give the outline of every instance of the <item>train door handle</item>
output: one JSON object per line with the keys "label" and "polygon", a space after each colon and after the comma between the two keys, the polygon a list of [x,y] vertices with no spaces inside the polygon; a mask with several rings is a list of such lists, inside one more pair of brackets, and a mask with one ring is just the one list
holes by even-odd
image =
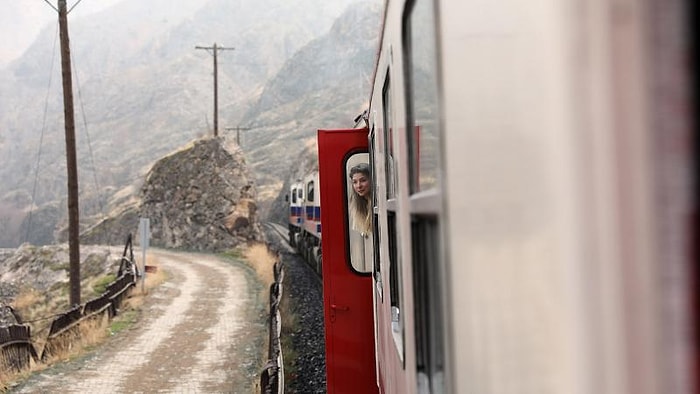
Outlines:
{"label": "train door handle", "polygon": [[350,308],[347,306],[339,306],[335,304],[331,304],[330,307],[331,311],[330,312],[330,318],[331,322],[335,322],[336,320],[336,311],[349,311]]}

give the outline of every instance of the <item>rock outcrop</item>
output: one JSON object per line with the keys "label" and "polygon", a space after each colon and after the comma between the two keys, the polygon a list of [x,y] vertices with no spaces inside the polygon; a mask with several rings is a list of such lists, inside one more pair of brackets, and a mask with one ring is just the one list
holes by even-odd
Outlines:
{"label": "rock outcrop", "polygon": [[184,148],[159,160],[151,169],[140,192],[140,198],[121,209],[119,213],[104,220],[97,226],[84,234],[81,241],[91,243],[105,243],[99,239],[107,238],[112,243],[122,242],[126,234],[136,232],[139,217],[149,218],[151,234],[150,242],[152,246],[193,250],[219,251],[231,248],[242,243],[263,239],[263,233],[258,218],[255,185],[249,173],[243,154],[236,144],[222,137],[197,140]]}
{"label": "rock outcrop", "polygon": [[142,203],[140,216],[150,218],[153,245],[196,250],[221,250],[233,247],[242,242],[262,239],[262,232],[256,215],[255,186],[248,172],[242,152],[234,144],[228,143],[222,138],[212,138],[197,141],[190,147],[165,158],[156,163],[149,174],[141,193]]}

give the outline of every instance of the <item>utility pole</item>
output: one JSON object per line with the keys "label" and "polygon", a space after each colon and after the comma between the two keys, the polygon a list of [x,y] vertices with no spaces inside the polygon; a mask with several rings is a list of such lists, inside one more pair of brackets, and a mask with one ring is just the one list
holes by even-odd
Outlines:
{"label": "utility pole", "polygon": [[240,141],[240,131],[243,131],[250,130],[250,128],[237,126],[238,127],[228,127],[224,129],[228,131],[232,130],[236,130],[236,142],[239,147],[241,146]]}
{"label": "utility pole", "polygon": [[213,54],[213,64],[214,86],[214,136],[217,137],[218,135],[218,68],[217,55],[218,51],[223,50],[232,50],[236,48],[230,48],[219,46],[215,43],[211,47],[195,46],[195,49],[201,49],[209,51]]}
{"label": "utility pole", "polygon": [[76,148],[74,115],[72,85],[72,76],[70,50],[67,21],[67,7],[66,0],[58,0],[59,30],[60,39],[62,74],[64,107],[67,166],[68,206],[69,232],[69,274],[70,296],[69,301],[71,305],[80,305],[80,265],[78,183]]}

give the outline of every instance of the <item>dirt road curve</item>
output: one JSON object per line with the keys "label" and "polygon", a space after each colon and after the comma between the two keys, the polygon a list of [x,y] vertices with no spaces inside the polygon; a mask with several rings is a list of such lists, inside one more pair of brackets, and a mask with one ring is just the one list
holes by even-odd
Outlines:
{"label": "dirt road curve", "polygon": [[121,333],[88,357],[54,367],[33,377],[12,392],[27,393],[249,393],[254,391],[260,366],[266,327],[261,312],[262,287],[253,279],[253,274],[243,264],[207,255],[152,251],[158,258],[160,267],[167,272],[168,280],[147,296],[142,320],[126,333]]}

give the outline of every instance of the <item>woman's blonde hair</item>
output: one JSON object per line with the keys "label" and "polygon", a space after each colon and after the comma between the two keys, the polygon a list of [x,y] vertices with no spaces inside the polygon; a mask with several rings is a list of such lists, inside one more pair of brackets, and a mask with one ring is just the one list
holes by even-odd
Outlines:
{"label": "woman's blonde hair", "polygon": [[[353,187],[350,199],[350,203],[353,229],[362,233],[368,233],[372,231],[371,198],[369,195],[367,197],[363,197],[356,193]],[[349,178],[352,180],[353,175],[360,173],[371,179],[370,174],[370,169],[368,163],[361,163],[352,167],[349,172]]]}

